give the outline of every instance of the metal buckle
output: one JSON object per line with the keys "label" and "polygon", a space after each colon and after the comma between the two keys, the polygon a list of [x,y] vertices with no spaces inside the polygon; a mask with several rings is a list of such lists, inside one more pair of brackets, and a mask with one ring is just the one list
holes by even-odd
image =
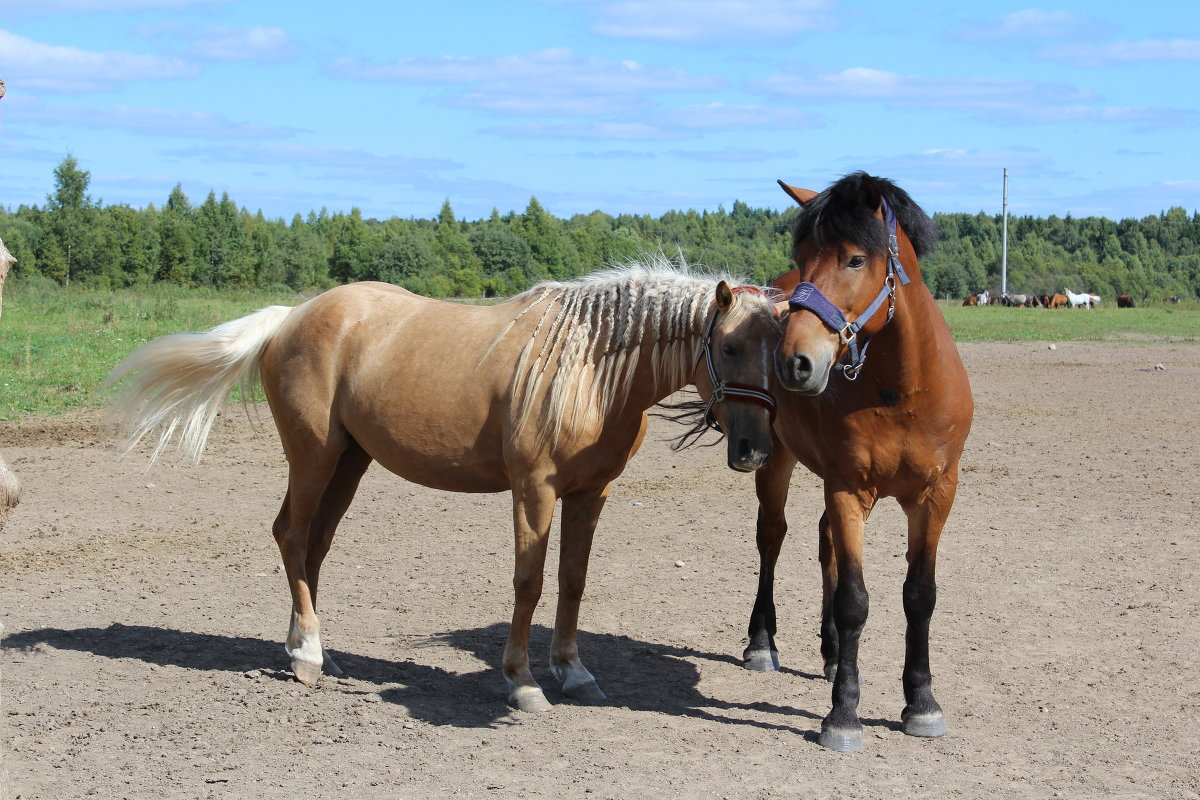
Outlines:
{"label": "metal buckle", "polygon": [[865,362],[860,362],[859,364],[851,366],[852,365],[846,365],[843,369],[843,373],[848,381],[853,381],[858,378],[863,366]]}
{"label": "metal buckle", "polygon": [[839,339],[843,345],[848,345],[856,340],[856,332],[853,328],[851,323],[847,323],[845,327],[842,330],[838,331]]}
{"label": "metal buckle", "polygon": [[725,387],[723,382],[713,387],[711,404],[723,402],[725,398]]}

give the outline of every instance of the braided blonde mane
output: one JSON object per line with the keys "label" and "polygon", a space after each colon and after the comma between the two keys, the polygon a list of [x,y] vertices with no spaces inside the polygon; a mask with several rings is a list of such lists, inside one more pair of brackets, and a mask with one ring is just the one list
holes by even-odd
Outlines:
{"label": "braided blonde mane", "polygon": [[[661,254],[646,264],[634,264],[599,272],[572,283],[542,283],[517,297],[528,302],[493,342],[492,348],[526,315],[538,314],[534,328],[518,359],[511,387],[511,419],[514,436],[533,421],[539,423],[538,444],[558,444],[565,424],[601,420],[626,399],[638,366],[648,356],[655,384],[682,387],[688,383],[698,355],[698,346],[720,277],[692,275],[684,263],[674,263]],[[763,314],[771,313],[764,301]]]}

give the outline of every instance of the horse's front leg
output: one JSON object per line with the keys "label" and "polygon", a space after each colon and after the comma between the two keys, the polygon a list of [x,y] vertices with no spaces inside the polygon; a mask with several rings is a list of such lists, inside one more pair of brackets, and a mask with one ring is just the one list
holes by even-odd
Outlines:
{"label": "horse's front leg", "polygon": [[837,751],[860,751],[862,747],[862,727],[857,712],[860,693],[860,685],[857,660],[860,637],[868,615],[869,601],[862,570],[863,529],[872,499],[852,492],[833,490],[826,486],[826,509],[829,533],[837,568],[837,580],[832,602],[832,616],[838,639],[837,666],[832,688],[832,709],[822,722],[819,744]]}
{"label": "horse's front leg", "polygon": [[775,568],[787,530],[785,511],[790,482],[796,463],[787,450],[776,439],[769,462],[755,473],[755,484],[759,507],[756,531],[756,542],[760,560],[758,587],[748,629],[749,642],[743,654],[744,668],[757,671],[779,670],[778,652],[774,638],[777,622],[773,594]]}
{"label": "horse's front leg", "polygon": [[903,604],[907,620],[905,661],[903,673],[903,685],[906,704],[902,713],[903,730],[906,734],[923,737],[938,737],[948,733],[943,713],[933,694],[929,655],[929,624],[936,602],[935,566],[938,544],[956,492],[958,470],[955,465],[919,502],[903,505],[908,521],[908,570],[903,589]]}
{"label": "horse's front leg", "polygon": [[555,491],[541,479],[529,477],[522,484],[513,488],[515,551],[514,582],[515,603],[510,631],[503,654],[502,671],[509,688],[508,702],[522,711],[549,711],[552,707],[529,669],[528,641],[532,617],[542,591],[544,567],[549,530],[557,497]]}
{"label": "horse's front leg", "polygon": [[596,703],[607,699],[591,673],[585,668],[578,654],[577,631],[580,604],[584,590],[591,547],[595,530],[608,493],[607,485],[603,490],[577,493],[563,497],[561,529],[562,533],[559,569],[559,596],[555,626],[550,653],[550,667],[556,678],[563,681],[562,689],[564,696],[586,703]]}

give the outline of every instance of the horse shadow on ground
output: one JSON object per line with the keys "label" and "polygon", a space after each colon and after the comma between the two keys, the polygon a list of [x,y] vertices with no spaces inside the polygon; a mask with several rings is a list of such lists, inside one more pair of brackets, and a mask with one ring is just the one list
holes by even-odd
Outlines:
{"label": "horse shadow on ground", "polygon": [[[395,636],[395,661],[338,650],[328,651],[347,674],[347,680],[324,679],[316,690],[377,695],[384,701],[405,707],[409,716],[434,725],[473,728],[495,727],[513,723],[513,711],[505,705],[506,690],[498,669],[509,625],[499,622],[485,627],[456,630],[419,640]],[[725,665],[731,670],[742,670],[740,660],[732,656],[643,641],[628,636],[582,632],[578,634],[580,652],[608,696],[607,706],[786,732],[815,742],[822,714],[805,709],[764,702],[738,704],[701,693],[698,659]],[[89,653],[114,660],[135,659],[158,666],[237,673],[257,672],[260,676],[285,682],[292,681],[282,643],[256,638],[207,634],[150,626],[114,624],[106,628],[43,628],[7,635],[0,644],[4,650],[43,651],[45,647]],[[552,703],[567,703],[545,662],[552,632],[543,626],[533,626],[530,636],[531,667]],[[470,672],[454,672],[423,661],[421,650],[447,645],[496,666]],[[822,676],[785,668],[780,671],[780,680],[824,681]],[[864,726],[900,730],[898,721],[864,718]],[[796,725],[762,720],[761,713],[797,719]]]}

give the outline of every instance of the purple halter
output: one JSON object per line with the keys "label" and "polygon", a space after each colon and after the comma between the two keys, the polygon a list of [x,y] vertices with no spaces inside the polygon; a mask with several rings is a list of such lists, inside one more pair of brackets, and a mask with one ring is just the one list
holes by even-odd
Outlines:
{"label": "purple halter", "polygon": [[849,348],[849,358],[847,363],[836,365],[849,380],[856,380],[865,362],[869,340],[863,342],[860,348],[857,334],[886,301],[888,305],[887,319],[884,324],[888,324],[894,316],[896,284],[897,277],[902,285],[910,284],[910,280],[904,270],[899,258],[896,216],[887,201],[881,197],[882,208],[888,229],[888,251],[887,272],[883,286],[874,300],[853,322],[849,322],[842,310],[824,296],[818,287],[808,281],[799,283],[788,302],[790,311],[807,310],[815,314],[825,325],[838,334],[841,343]]}

